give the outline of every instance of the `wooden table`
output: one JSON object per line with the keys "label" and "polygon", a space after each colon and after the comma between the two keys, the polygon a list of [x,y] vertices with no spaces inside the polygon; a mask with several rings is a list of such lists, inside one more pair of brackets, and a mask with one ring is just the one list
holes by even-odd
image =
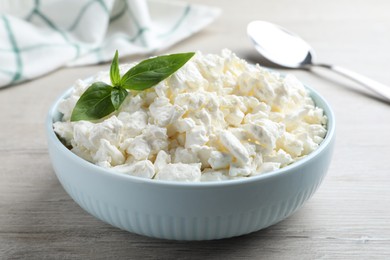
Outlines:
{"label": "wooden table", "polygon": [[[302,209],[286,220],[264,230],[244,236],[230,239],[206,242],[177,242],[153,239],[129,233],[110,226],[96,219],[85,212],[66,194],[54,174],[47,151],[44,122],[48,110],[53,101],[76,80],[108,68],[108,64],[98,66],[62,69],[34,81],[0,90],[0,259],[25,258],[30,259],[79,258],[86,259],[111,258],[152,259],[156,258],[173,259],[179,258],[244,259],[390,259],[390,105],[374,99],[361,87],[349,81],[319,69],[312,72],[292,71],[304,82],[320,92],[332,104],[337,120],[337,143],[332,163],[327,176],[318,191]],[[215,1],[197,0],[192,2],[220,6],[223,12],[220,18],[205,30],[167,50],[169,52],[200,50],[206,53],[217,53],[223,48],[229,48],[242,57],[256,61],[256,53],[246,35],[246,24],[252,20],[260,19],[275,22],[296,32],[312,44],[321,60],[343,65],[390,85],[390,1],[337,0],[319,1],[304,0],[294,1],[283,0],[271,1],[242,0],[238,1]],[[131,57],[126,61],[132,61],[143,57]]]}

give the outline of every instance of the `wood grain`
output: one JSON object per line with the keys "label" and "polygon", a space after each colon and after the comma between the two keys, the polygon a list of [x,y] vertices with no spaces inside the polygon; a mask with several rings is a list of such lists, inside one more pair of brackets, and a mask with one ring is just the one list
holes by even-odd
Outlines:
{"label": "wood grain", "polygon": [[[262,231],[236,238],[209,242],[183,242],[159,240],[140,236],[116,229],[96,219],[85,212],[65,193],[55,176],[49,160],[44,130],[44,120],[51,103],[78,78],[83,78],[107,68],[106,64],[98,66],[62,69],[36,80],[0,91],[0,259],[124,259],[196,259],[200,258],[217,259],[390,259],[390,106],[375,99],[364,89],[331,73],[319,69],[312,72],[293,71],[301,80],[316,89],[331,103],[337,117],[337,135],[336,148],[329,172],[319,190],[303,208],[286,220]],[[220,6],[223,10],[222,16],[205,30],[166,51],[171,52],[199,50],[206,52],[218,52],[223,48],[230,48],[240,56],[256,62],[256,54],[244,31],[249,21],[259,19],[273,21],[300,34],[314,46],[321,61],[331,62],[363,73],[384,83],[390,84],[390,52],[388,48],[390,44],[390,2],[385,0],[369,1],[328,0],[320,1],[301,0],[297,1],[280,0],[276,1],[217,1],[195,0],[190,2]],[[132,61],[138,57],[125,60]]]}

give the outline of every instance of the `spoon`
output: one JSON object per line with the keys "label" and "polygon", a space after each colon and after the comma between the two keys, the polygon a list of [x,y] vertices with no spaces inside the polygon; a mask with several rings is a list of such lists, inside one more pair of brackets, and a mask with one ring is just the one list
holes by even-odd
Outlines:
{"label": "spoon", "polygon": [[390,103],[390,87],[375,81],[357,73],[339,66],[312,62],[315,56],[315,52],[310,45],[298,36],[277,25],[263,21],[253,21],[248,24],[247,28],[247,32],[252,41],[254,42],[256,50],[267,60],[281,67],[295,69],[310,69],[313,67],[320,67],[329,69],[358,83],[379,95],[384,100]]}

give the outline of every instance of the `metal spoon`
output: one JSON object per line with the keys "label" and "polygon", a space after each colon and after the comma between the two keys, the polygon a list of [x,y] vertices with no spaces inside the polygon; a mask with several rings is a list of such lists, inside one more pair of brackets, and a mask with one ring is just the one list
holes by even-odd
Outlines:
{"label": "metal spoon", "polygon": [[337,66],[326,64],[313,62],[315,54],[314,51],[310,45],[298,36],[277,25],[263,21],[253,21],[247,25],[247,33],[254,43],[257,51],[267,60],[281,67],[297,69],[310,69],[313,67],[321,67],[329,69],[358,83],[379,95],[381,98],[390,103],[390,87],[375,81],[350,70]]}

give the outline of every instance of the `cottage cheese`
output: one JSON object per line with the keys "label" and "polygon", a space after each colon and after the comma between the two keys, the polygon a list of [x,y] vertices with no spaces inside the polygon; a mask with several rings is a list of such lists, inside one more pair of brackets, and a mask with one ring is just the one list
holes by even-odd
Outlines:
{"label": "cottage cheese", "polygon": [[[144,178],[184,182],[219,181],[248,177],[266,173],[288,165],[306,156],[317,148],[325,136],[327,119],[322,110],[315,105],[302,84],[292,75],[282,76],[278,73],[267,70],[258,65],[252,66],[228,50],[223,50],[221,55],[204,55],[199,52],[185,65],[173,75],[152,88],[141,92],[131,91],[119,110],[109,117],[93,123],[85,121],[69,122],[70,115],[79,97],[88,87],[90,83],[81,80],[77,81],[71,95],[60,103],[58,109],[63,115],[63,121],[54,123],[54,130],[75,154],[93,163],[122,173]],[[102,72],[92,80],[110,83],[108,72]],[[128,64],[120,68],[122,74],[136,64]]]}

